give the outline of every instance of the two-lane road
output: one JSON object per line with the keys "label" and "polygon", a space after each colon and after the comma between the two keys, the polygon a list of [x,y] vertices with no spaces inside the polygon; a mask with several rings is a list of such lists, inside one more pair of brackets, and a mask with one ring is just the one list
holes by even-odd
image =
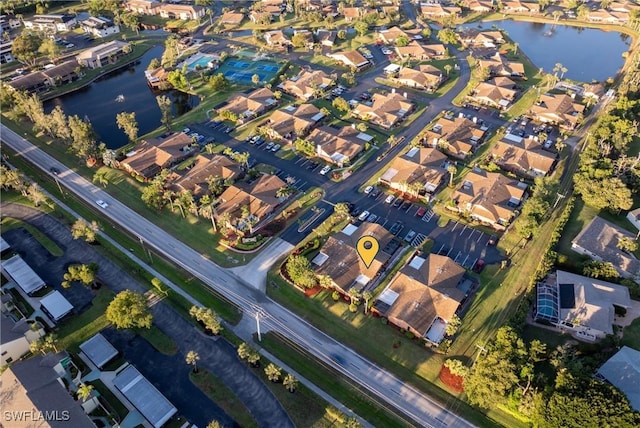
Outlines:
{"label": "two-lane road", "polygon": [[422,426],[445,427],[471,427],[470,423],[445,409],[432,399],[318,330],[296,315],[246,284],[227,270],[219,267],[208,259],[141,216],[113,197],[74,172],[2,124],[1,129],[2,141],[22,156],[46,172],[55,166],[60,172],[57,178],[60,183],[89,204],[96,204],[96,200],[102,199],[110,205],[105,209],[100,208],[105,215],[168,259],[174,262],[228,298],[250,315],[263,314],[263,325],[283,335],[355,381],[392,407]]}

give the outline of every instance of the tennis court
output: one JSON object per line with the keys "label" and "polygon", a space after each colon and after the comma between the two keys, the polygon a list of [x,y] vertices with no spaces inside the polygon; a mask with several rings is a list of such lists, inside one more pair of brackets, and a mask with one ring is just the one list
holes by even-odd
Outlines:
{"label": "tennis court", "polygon": [[269,82],[273,79],[282,66],[274,62],[262,60],[258,61],[252,61],[247,59],[229,58],[222,63],[216,72],[224,74],[223,75],[228,79],[237,83],[244,84],[252,84],[252,76],[258,75],[261,83]]}

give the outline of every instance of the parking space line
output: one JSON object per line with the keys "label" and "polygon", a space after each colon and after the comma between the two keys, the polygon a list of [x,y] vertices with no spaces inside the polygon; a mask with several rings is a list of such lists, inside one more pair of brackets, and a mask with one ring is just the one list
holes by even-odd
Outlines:
{"label": "parking space line", "polygon": [[467,237],[470,239],[473,235],[476,230],[474,229],[472,229],[471,234]]}
{"label": "parking space line", "polygon": [[480,241],[484,236],[485,234],[484,233],[480,233],[480,235],[476,242],[480,242]]}
{"label": "parking space line", "polygon": [[388,220],[386,219],[384,219],[384,223],[381,223],[382,228],[383,227],[387,224]]}
{"label": "parking space line", "polygon": [[474,267],[478,259],[477,257],[470,266],[471,269]]}
{"label": "parking space line", "polygon": [[303,183],[299,186],[298,185],[298,189],[300,189],[301,191],[302,187],[304,187],[307,183],[307,181],[306,181]]}
{"label": "parking space line", "polygon": [[462,266],[465,266],[465,264],[468,258],[469,258],[469,254],[468,253],[464,260],[462,264]]}
{"label": "parking space line", "polygon": [[444,247],[444,243],[440,248],[437,253],[440,254],[440,253],[443,249]]}
{"label": "parking space line", "polygon": [[460,233],[462,235],[466,229],[467,227],[467,225],[464,225],[464,227]]}
{"label": "parking space line", "polygon": [[454,227],[453,225],[452,231],[455,231],[456,228],[459,223],[456,221]]}
{"label": "parking space line", "polygon": [[304,161],[300,166],[303,166],[310,162],[308,159]]}
{"label": "parking space line", "polygon": [[448,257],[453,249],[452,247],[447,253],[446,256],[447,254],[447,258]]}

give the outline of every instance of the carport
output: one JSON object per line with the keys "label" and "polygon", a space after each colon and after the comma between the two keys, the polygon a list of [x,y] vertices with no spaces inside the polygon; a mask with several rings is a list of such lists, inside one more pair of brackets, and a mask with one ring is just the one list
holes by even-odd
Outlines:
{"label": "carport", "polygon": [[79,346],[81,350],[95,366],[101,369],[110,361],[118,355],[118,351],[113,346],[103,335],[99,333],[94,336],[83,343]]}
{"label": "carport", "polygon": [[52,320],[57,321],[61,319],[73,310],[73,306],[59,291],[55,290],[40,300],[40,307]]}
{"label": "carport", "polygon": [[17,284],[26,294],[31,295],[37,291],[45,287],[45,283],[31,268],[18,254],[8,260],[2,262],[2,270],[8,274],[10,278],[17,283]]}

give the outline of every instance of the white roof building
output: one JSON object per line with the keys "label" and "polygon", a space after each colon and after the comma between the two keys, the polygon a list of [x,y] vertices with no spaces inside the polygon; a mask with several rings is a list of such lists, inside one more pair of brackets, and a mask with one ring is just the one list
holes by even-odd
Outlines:
{"label": "white roof building", "polygon": [[66,315],[72,311],[74,307],[60,292],[56,290],[50,293],[44,297],[40,300],[41,309],[50,316],[52,320],[57,321],[61,319]]}
{"label": "white roof building", "polygon": [[2,269],[26,294],[31,294],[45,287],[45,283],[18,254],[16,256],[1,262]]}

